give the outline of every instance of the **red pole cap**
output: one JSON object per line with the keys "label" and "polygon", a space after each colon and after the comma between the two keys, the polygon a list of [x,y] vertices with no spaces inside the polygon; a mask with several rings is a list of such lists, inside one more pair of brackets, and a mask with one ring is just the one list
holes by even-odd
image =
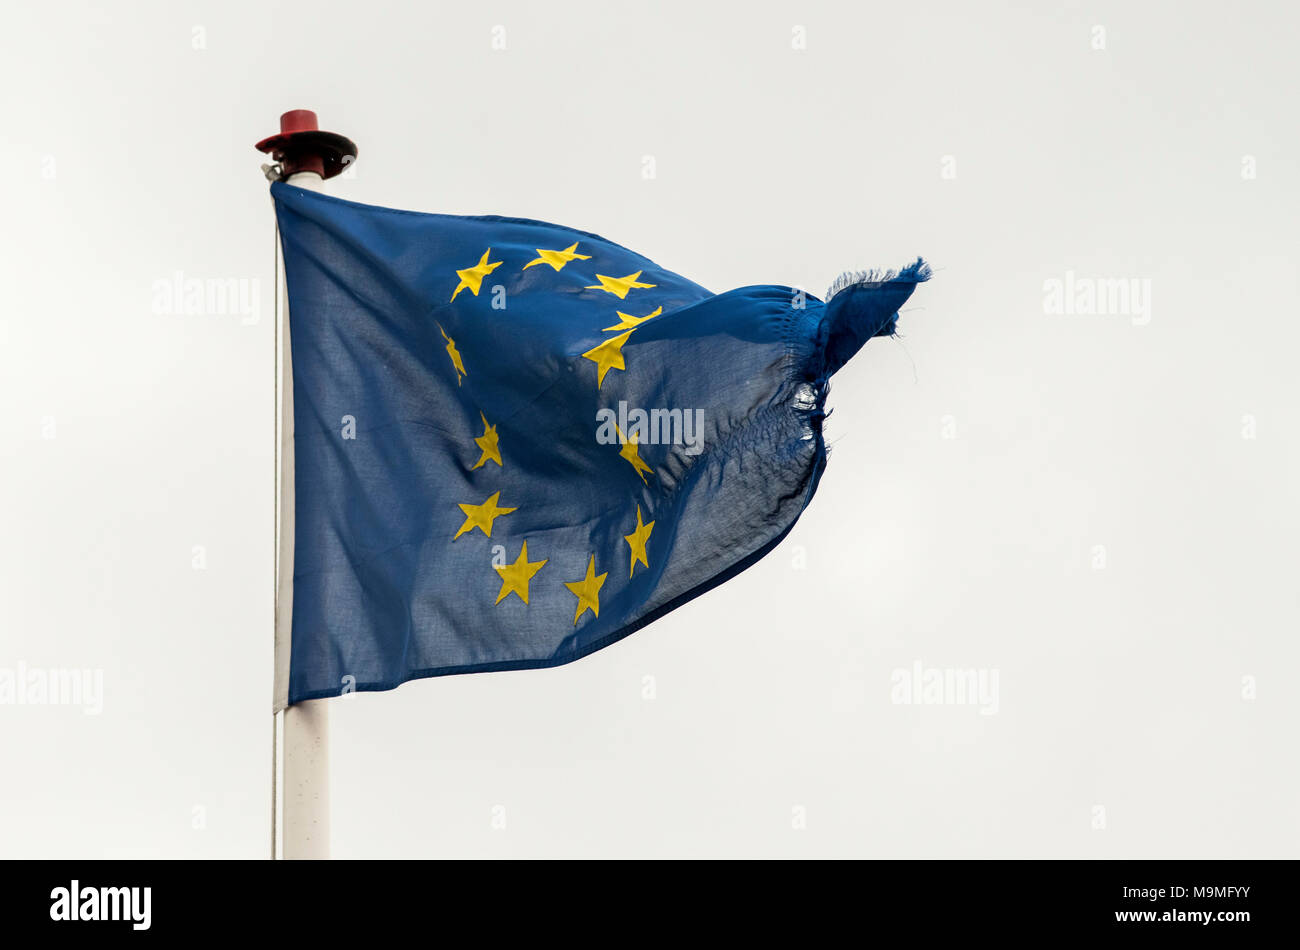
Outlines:
{"label": "red pole cap", "polygon": [[271,155],[281,166],[285,178],[299,172],[316,172],[323,179],[329,179],[343,171],[358,155],[357,147],[350,139],[338,134],[319,130],[316,112],[299,108],[283,113],[280,118],[280,132],[257,143],[255,147],[260,151]]}

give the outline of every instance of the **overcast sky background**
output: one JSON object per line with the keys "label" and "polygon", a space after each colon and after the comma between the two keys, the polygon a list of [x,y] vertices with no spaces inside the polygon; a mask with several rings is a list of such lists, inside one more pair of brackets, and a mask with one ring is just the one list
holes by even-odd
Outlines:
{"label": "overcast sky background", "polygon": [[[1294,47],[1300,16],[1288,3],[1121,3],[339,4],[321,3],[12,3],[0,45],[0,301],[0,665],[103,670],[103,709],[0,704],[0,857],[263,856],[268,852],[272,601],[273,213],[253,143],[276,130],[281,111],[307,107],[361,146],[355,174],[326,186],[338,197],[404,209],[537,217],[605,235],[718,292],[755,282],[821,289],[842,270],[930,259],[937,273],[913,295],[896,340],[875,340],[834,380],[830,464],[814,502],[785,543],[751,570],[613,647],[559,670],[439,678],[334,702],[332,740],[335,856],[627,856],[1294,857],[1297,852],[1297,482],[1298,206]],[[899,704],[894,673],[917,665],[997,673],[997,704]],[[1045,312],[1045,283],[1068,275],[1150,287],[1145,312],[1059,315]],[[256,308],[245,314],[157,313],[155,284],[183,277],[256,281]]]}

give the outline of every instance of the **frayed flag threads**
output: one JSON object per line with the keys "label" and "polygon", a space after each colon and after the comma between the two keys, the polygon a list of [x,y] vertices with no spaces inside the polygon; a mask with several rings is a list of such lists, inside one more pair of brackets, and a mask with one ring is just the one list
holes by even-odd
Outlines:
{"label": "frayed flag threads", "polygon": [[826,293],[825,302],[829,301],[841,292],[859,287],[870,288],[891,283],[919,283],[929,280],[932,275],[932,268],[919,256],[913,263],[898,269],[874,269],[844,272],[833,281]]}

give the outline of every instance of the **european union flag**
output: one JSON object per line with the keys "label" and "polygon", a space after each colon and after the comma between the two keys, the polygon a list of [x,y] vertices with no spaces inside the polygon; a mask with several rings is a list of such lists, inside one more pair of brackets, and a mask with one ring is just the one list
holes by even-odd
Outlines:
{"label": "european union flag", "polygon": [[290,309],[294,413],[294,550],[289,703],[340,694],[344,687],[379,691],[422,676],[559,666],[613,643],[752,565],[786,535],[811,499],[827,461],[821,426],[828,380],[871,336],[893,334],[899,308],[929,271],[920,260],[896,273],[845,275],[825,302],[787,286],[752,286],[717,294],[595,234],[526,219],[423,214],[359,205],[277,182],[272,187],[281,232]]}

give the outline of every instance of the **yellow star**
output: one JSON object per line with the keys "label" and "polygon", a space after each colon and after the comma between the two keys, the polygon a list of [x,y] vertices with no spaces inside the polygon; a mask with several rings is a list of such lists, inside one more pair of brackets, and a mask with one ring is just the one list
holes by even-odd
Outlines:
{"label": "yellow star", "polygon": [[621,299],[625,298],[630,289],[639,288],[651,288],[657,285],[637,281],[642,271],[638,271],[625,277],[619,278],[597,274],[596,276],[601,284],[588,286],[583,289],[592,289],[601,290],[616,295]]}
{"label": "yellow star", "polygon": [[484,465],[489,459],[496,462],[499,467],[503,467],[502,460],[499,449],[497,428],[488,423],[483,413],[479,412],[484,426],[484,434],[474,440],[481,450],[481,456],[472,469],[476,469]]}
{"label": "yellow star", "polygon": [[539,257],[524,264],[523,270],[539,264],[549,264],[555,271],[559,271],[569,262],[576,259],[585,260],[590,259],[591,255],[576,254],[577,242],[563,250],[557,250],[535,249]]}
{"label": "yellow star", "polygon": [[483,278],[493,272],[502,262],[489,262],[490,247],[482,256],[478,264],[471,268],[456,271],[460,281],[453,293],[451,300],[454,301],[461,290],[469,288],[474,296],[478,296]]}
{"label": "yellow star", "polygon": [[632,332],[630,330],[616,337],[609,338],[590,350],[581,355],[596,363],[598,367],[598,390],[602,386],[605,375],[611,369],[622,370],[626,369],[621,347],[626,343]]}
{"label": "yellow star", "polygon": [[610,332],[620,330],[627,330],[634,329],[642,323],[662,314],[662,307],[659,307],[653,312],[643,317],[639,317],[616,311],[617,315],[621,318],[621,322],[613,326],[604,328],[602,332]]}
{"label": "yellow star", "polygon": [[615,428],[619,435],[622,446],[619,454],[632,465],[645,484],[646,481],[644,473],[654,471],[640,458],[635,433],[630,436],[625,436],[616,424]]}
{"label": "yellow star", "polygon": [[513,564],[502,567],[493,567],[502,578],[502,586],[496,601],[497,605],[511,593],[515,593],[527,606],[529,599],[529,581],[547,562],[548,558],[537,562],[529,562],[527,558],[527,542],[524,541],[519,556]]}
{"label": "yellow star", "polygon": [[457,374],[458,387],[467,372],[464,367],[461,355],[456,348],[455,342],[448,336],[439,323],[439,328],[443,337],[447,342],[446,350],[449,354]]}
{"label": "yellow star", "polygon": [[624,536],[631,549],[629,576],[631,578],[635,565],[638,561],[648,568],[648,563],[646,549],[646,544],[655,524],[654,520],[647,524],[643,524],[641,512],[638,504],[637,509],[637,528],[632,534]]}
{"label": "yellow star", "polygon": [[607,576],[607,572],[596,576],[594,572],[594,555],[591,555],[585,577],[581,581],[565,582],[565,586],[578,598],[574,621],[575,626],[584,611],[590,609],[597,618],[599,614],[599,592]]}
{"label": "yellow star", "polygon": [[492,494],[482,505],[462,504],[457,505],[466,516],[466,520],[454,536],[453,540],[477,527],[490,539],[494,520],[498,516],[517,511],[514,507],[506,508],[497,506],[500,492]]}

